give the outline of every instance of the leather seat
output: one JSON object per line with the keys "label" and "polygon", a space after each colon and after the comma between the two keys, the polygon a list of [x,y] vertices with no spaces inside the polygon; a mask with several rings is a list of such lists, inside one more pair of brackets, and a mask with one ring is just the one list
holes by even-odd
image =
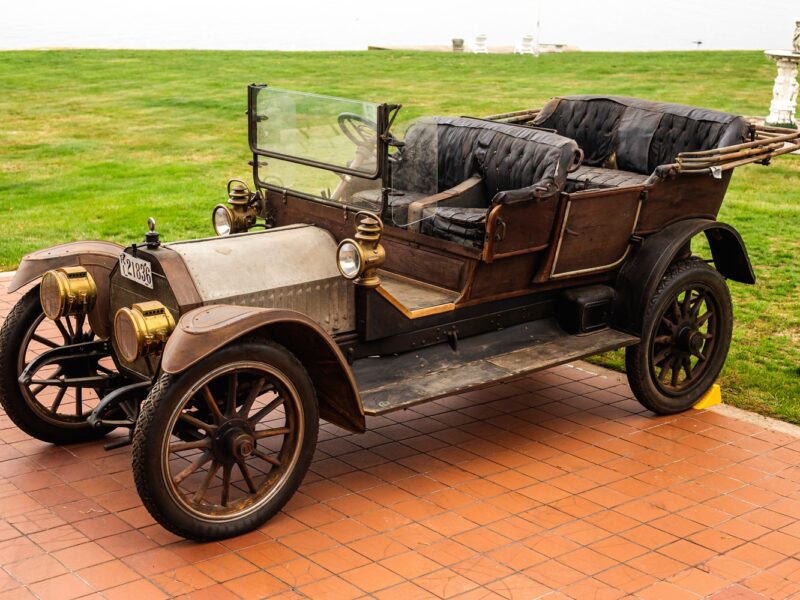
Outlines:
{"label": "leather seat", "polygon": [[436,145],[436,189],[428,188],[420,190],[430,195],[450,189],[474,176],[481,178],[485,192],[484,206],[431,206],[423,211],[420,232],[473,247],[482,247],[486,215],[491,205],[514,199],[533,199],[535,193],[557,194],[564,188],[568,171],[580,157],[575,141],[550,132],[507,124],[462,117],[432,117],[409,129],[402,152],[393,166],[393,188],[415,191],[432,180],[430,160],[420,160],[425,155],[430,156],[431,143]]}
{"label": "leather seat", "polygon": [[555,130],[560,134],[575,140],[584,152],[583,166],[606,170],[610,169],[624,173],[618,178],[605,179],[596,171],[572,174],[569,179],[578,182],[596,183],[605,186],[614,181],[621,185],[629,185],[634,179],[624,172],[650,176],[661,165],[673,163],[680,152],[708,150],[744,142],[750,137],[751,125],[737,115],[682,105],[617,96],[582,95],[554,98],[544,106],[534,121],[534,125]]}

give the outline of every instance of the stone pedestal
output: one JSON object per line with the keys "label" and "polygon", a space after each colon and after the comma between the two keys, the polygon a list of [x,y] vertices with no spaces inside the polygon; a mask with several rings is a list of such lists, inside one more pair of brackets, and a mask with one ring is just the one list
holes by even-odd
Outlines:
{"label": "stone pedestal", "polygon": [[795,113],[797,105],[798,89],[797,75],[800,62],[800,52],[795,52],[788,50],[768,50],[764,53],[777,63],[778,72],[774,82],[772,100],[769,115],[766,120],[767,125],[797,125],[795,118]]}

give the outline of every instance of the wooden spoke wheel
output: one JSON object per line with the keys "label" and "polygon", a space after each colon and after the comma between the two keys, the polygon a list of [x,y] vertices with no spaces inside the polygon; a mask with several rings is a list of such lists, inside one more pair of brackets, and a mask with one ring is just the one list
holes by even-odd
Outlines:
{"label": "wooden spoke wheel", "polygon": [[629,382],[638,400],[647,408],[661,414],[669,414],[685,410],[694,405],[713,384],[722,368],[730,345],[733,319],[730,295],[724,278],[700,259],[692,258],[675,263],[666,273],[645,314],[641,343],[626,350],[626,363]]}
{"label": "wooden spoke wheel", "polygon": [[314,452],[318,426],[318,412],[313,387],[304,369],[290,352],[265,340],[236,343],[216,353],[178,376],[162,375],[142,408],[134,438],[133,459],[136,484],[145,505],[159,522],[179,535],[200,540],[215,539],[240,534],[260,525],[279,510],[291,496],[304,476]]}
{"label": "wooden spoke wheel", "polygon": [[[112,381],[118,374],[111,357],[94,354],[63,358],[54,363],[46,364],[34,372],[30,381],[23,385],[18,379],[29,364],[44,353],[51,350],[91,341],[95,338],[84,315],[66,316],[54,321],[45,318],[39,299],[38,285],[26,293],[9,313],[0,332],[0,401],[9,416],[18,427],[30,435],[44,441],[61,444],[81,442],[99,438],[108,432],[109,428],[93,428],[86,419],[105,393],[101,383]],[[70,384],[70,381],[89,377],[97,378],[98,386]]]}

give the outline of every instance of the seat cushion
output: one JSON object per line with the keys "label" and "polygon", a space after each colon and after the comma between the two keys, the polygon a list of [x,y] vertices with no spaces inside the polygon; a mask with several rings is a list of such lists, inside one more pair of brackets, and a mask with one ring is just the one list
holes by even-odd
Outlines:
{"label": "seat cushion", "polygon": [[599,167],[580,166],[575,172],[568,175],[566,191],[571,192],[579,191],[588,189],[609,188],[634,185],[641,185],[648,179],[648,175],[615,169],[610,169]]}
{"label": "seat cushion", "polygon": [[422,233],[450,241],[454,241],[466,246],[478,248],[482,247],[485,235],[485,225],[487,212],[485,208],[437,207],[424,210],[421,228]]}
{"label": "seat cushion", "polygon": [[[408,207],[413,202],[419,200],[428,196],[428,194],[418,192],[398,190],[394,190],[388,195],[389,214],[392,221],[395,226],[403,228],[407,226],[408,222]],[[381,189],[371,189],[358,192],[354,194],[351,199],[351,204],[358,208],[363,208],[374,212],[379,213],[381,209]]]}

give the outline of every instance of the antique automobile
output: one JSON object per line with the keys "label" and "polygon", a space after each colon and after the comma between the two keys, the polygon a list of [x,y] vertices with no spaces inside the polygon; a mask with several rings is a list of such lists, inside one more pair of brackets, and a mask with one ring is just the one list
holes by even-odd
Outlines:
{"label": "antique automobile", "polygon": [[[504,381],[593,354],[625,347],[627,375],[637,400],[658,415],[688,410],[704,395],[720,373],[731,341],[733,318],[727,281],[756,282],[743,241],[735,228],[715,220],[735,166],[761,163],[800,147],[797,131],[753,125],[739,116],[692,107],[611,96],[556,97],[541,109],[478,117],[427,117],[406,124],[403,135],[391,133],[400,106],[368,103],[251,85],[248,91],[248,131],[254,187],[232,179],[226,201],[212,209],[213,238],[166,243],[151,220],[143,242],[125,246],[97,241],[68,243],[25,256],[9,289],[28,289],[6,319],[0,334],[0,399],[9,417],[30,436],[57,444],[84,442],[126,427],[129,435],[112,438],[107,448],[132,443],[133,476],[144,505],[165,528],[197,541],[221,538],[252,530],[278,512],[299,486],[313,457],[320,418],[352,432],[364,432],[366,418]],[[701,233],[708,242],[691,247]]]}

